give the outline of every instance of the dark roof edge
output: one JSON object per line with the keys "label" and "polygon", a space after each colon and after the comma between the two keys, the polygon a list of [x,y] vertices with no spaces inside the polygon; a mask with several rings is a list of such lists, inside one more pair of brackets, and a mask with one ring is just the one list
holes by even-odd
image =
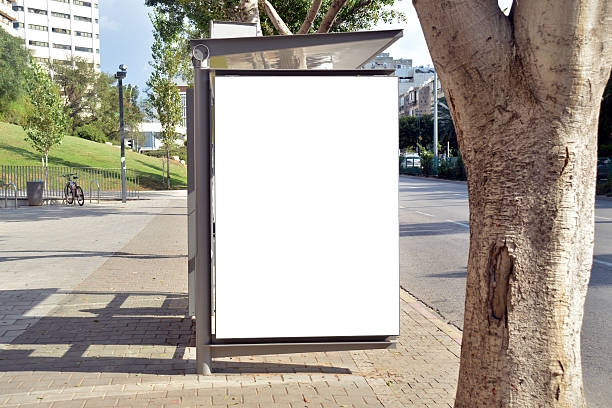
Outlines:
{"label": "dark roof edge", "polygon": [[315,46],[363,41],[379,40],[388,39],[388,44],[367,60],[362,65],[403,36],[403,30],[399,29],[392,30],[366,31],[343,33],[307,34],[249,37],[228,38],[210,39],[194,39],[190,40],[190,45],[191,49],[200,44],[204,45],[209,49],[211,57],[216,56],[283,49]]}

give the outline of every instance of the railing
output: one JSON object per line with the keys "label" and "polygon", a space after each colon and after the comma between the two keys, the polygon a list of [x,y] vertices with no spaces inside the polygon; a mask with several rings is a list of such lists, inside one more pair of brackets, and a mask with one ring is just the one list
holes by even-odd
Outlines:
{"label": "railing", "polygon": [[18,202],[17,199],[18,195],[18,191],[17,186],[13,183],[7,183],[4,187],[5,202],[4,207],[7,208],[8,195],[7,191],[9,187],[12,187],[14,191],[14,199],[15,201],[14,206],[15,210],[18,206]]}
{"label": "railing", "polygon": [[[27,198],[26,183],[30,181],[45,181],[43,199],[63,199],[67,179],[64,175],[73,173],[78,175],[78,183],[86,194],[92,194],[92,186],[94,181],[98,188],[99,197],[103,199],[114,199],[121,198],[121,168],[107,168],[50,166],[46,170],[41,166],[0,165],[0,181],[5,184],[12,183],[16,185],[19,198]],[[139,198],[139,179],[134,170],[126,170],[127,198]]]}
{"label": "railing", "polygon": [[97,180],[90,180],[90,187],[89,192],[90,204],[92,201],[92,193],[93,191],[92,184],[95,183],[97,187],[97,202],[99,205],[100,199],[100,186]]}

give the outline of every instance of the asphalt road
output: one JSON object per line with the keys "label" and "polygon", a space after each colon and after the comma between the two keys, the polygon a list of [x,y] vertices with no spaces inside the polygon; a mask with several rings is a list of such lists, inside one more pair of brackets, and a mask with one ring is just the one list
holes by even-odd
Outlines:
{"label": "asphalt road", "polygon": [[[451,323],[462,329],[465,295],[465,286],[469,240],[469,210],[466,184],[462,182],[447,181],[401,176],[399,186],[400,208],[400,281],[403,288],[437,311]],[[594,262],[585,307],[582,338],[583,371],[586,397],[589,407],[608,407],[612,397],[612,325],[609,318],[612,307],[612,200],[596,199]]]}

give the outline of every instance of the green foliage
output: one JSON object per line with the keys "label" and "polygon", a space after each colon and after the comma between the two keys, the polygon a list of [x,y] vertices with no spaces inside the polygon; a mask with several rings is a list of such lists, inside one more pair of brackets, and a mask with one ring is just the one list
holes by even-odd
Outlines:
{"label": "green foliage", "polygon": [[37,64],[32,59],[31,64],[32,69],[28,71],[26,82],[26,87],[29,97],[29,105],[26,128],[26,138],[35,150],[41,154],[45,166],[49,150],[55,145],[61,143],[66,131],[68,120],[64,110],[63,101],[58,86],[54,84],[46,69]]}
{"label": "green foliage", "polygon": [[[184,160],[187,161],[187,151],[186,146],[176,146],[176,145],[170,148],[170,156],[178,156],[180,160]],[[145,151],[142,153],[148,156],[161,158],[165,158],[167,153],[165,150],[151,150],[149,151]]]}
{"label": "green foliage", "polygon": [[76,129],[75,134],[77,136],[84,139],[89,140],[96,142],[102,143],[107,140],[103,132],[97,127],[91,124],[87,124],[80,127]]}
{"label": "green foliage", "polygon": [[[5,30],[0,29],[0,117],[11,118],[11,113],[6,116],[7,110],[12,103],[19,100],[23,103],[22,97],[25,90],[25,82],[27,74],[30,69],[28,65],[29,61],[29,54],[25,47],[22,39],[14,37]],[[18,106],[12,106],[12,111],[20,111]]]}
{"label": "green foliage", "polygon": [[[157,11],[168,15],[168,19],[159,32],[164,40],[174,40],[178,37],[178,48],[180,52],[180,74],[182,79],[191,85],[192,81],[191,61],[188,40],[192,38],[210,37],[209,29],[211,21],[240,21],[238,9],[241,0],[145,0],[146,6],[155,7]],[[406,21],[404,14],[391,9],[397,0],[348,0],[340,11],[331,28],[330,32],[344,32],[370,29],[379,22]],[[312,0],[294,0],[290,1],[276,0],[269,0],[291,32],[296,33],[305,19],[311,4]],[[272,35],[277,32],[264,10],[260,6],[260,17],[262,30],[264,35]],[[323,0],[322,4],[310,32],[316,31],[333,0]]]}
{"label": "green foliage", "polygon": [[161,138],[166,150],[166,156],[169,160],[170,151],[177,137],[176,128],[182,121],[182,112],[180,96],[174,80],[179,75],[181,48],[179,42],[178,32],[168,29],[171,19],[169,15],[156,10],[150,17],[154,28],[154,41],[152,47],[152,54],[153,60],[150,64],[153,70],[147,82],[149,89],[147,96],[149,105],[153,110],[162,127]]}
{"label": "green foliage", "polygon": [[77,128],[89,123],[97,117],[96,112],[98,99],[95,85],[98,79],[99,74],[95,71],[92,64],[85,60],[79,57],[71,57],[67,62],[60,60],[55,60],[50,63],[50,68],[53,73],[53,80],[59,85],[64,101],[64,112],[69,118],[70,123],[69,127],[71,134]]}
{"label": "green foliage", "polygon": [[422,151],[421,156],[421,166],[422,174],[426,176],[430,176],[433,175],[433,162],[434,160],[433,153],[425,150],[426,151]]}
{"label": "green foliage", "polygon": [[[95,71],[92,64],[82,58],[76,57],[67,62],[55,61],[50,64],[51,68],[54,73],[54,81],[60,86],[64,100],[64,110],[70,119],[70,132],[76,135],[76,130],[86,125],[93,125],[101,131],[106,139],[114,139],[118,138],[119,128],[118,88],[115,84],[114,76],[104,73],[99,73]],[[137,87],[128,84],[125,88],[124,95],[124,121],[127,129],[135,129],[142,120],[144,116],[138,102],[139,91]]]}
{"label": "green foliage", "polygon": [[419,117],[409,116],[403,116],[399,118],[399,146],[400,150],[411,149],[416,149],[417,145],[425,146],[426,148],[433,149],[433,119],[432,115],[424,115]]}
{"label": "green foliage", "polygon": [[[170,16],[171,27],[166,27],[171,31],[175,29],[180,32],[182,23],[186,18],[191,27],[203,36],[208,36],[210,21],[214,20],[227,21],[239,21],[238,7],[241,0],[228,0],[224,1],[212,0],[144,0],[147,6],[154,7]],[[380,21],[389,22],[395,20],[406,21],[404,14],[391,9],[397,0],[349,0],[340,11],[330,30],[331,32],[364,30],[370,28]],[[311,4],[312,0],[294,0],[290,1],[276,0],[270,0],[270,2],[291,31],[295,34],[299,29],[307,14]],[[264,11],[260,9],[260,16],[262,28],[264,35],[271,35],[275,33],[275,29]],[[314,22],[312,32],[316,31],[333,0],[323,0],[321,7]]]}
{"label": "green foliage", "polygon": [[[106,168],[116,168],[120,166],[120,149],[115,146],[92,142],[78,137],[67,136],[63,139],[61,149],[52,149],[49,153],[48,160],[49,166],[97,167]],[[21,127],[0,122],[0,163],[12,165],[40,165],[40,156],[25,140],[25,133]],[[126,161],[130,169],[136,172],[139,178],[141,187],[148,189],[160,189],[165,188],[162,172],[162,159],[150,157],[126,149]],[[187,188],[186,166],[170,160],[170,174],[174,188]]]}

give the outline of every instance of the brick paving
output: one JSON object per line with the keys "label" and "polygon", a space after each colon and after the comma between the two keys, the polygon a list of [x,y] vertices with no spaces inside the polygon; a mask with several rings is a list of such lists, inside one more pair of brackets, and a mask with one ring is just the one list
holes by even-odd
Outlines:
{"label": "brick paving", "polygon": [[[158,208],[149,216],[137,215],[147,222],[120,250],[104,256],[104,261],[74,285],[48,283],[30,288],[0,281],[0,406],[13,407],[266,407],[449,407],[453,404],[458,368],[461,334],[405,291],[401,290],[401,333],[396,350],[384,350],[277,355],[216,359],[213,365],[215,376],[195,375],[194,331],[191,318],[187,317],[186,200],[176,199],[169,200],[153,199],[147,203],[149,208]],[[114,213],[122,213],[119,204],[110,207]],[[45,268],[51,261],[39,260],[39,268]]]}

